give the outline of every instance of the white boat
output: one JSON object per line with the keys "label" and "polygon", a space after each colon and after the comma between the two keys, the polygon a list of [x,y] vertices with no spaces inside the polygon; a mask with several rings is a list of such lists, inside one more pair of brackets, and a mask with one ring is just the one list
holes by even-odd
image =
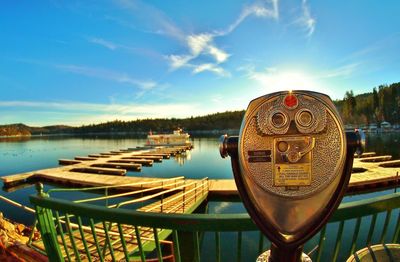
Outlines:
{"label": "white boat", "polygon": [[182,129],[178,128],[177,130],[174,130],[172,134],[152,134],[152,131],[150,131],[147,137],[147,143],[145,143],[149,146],[191,146],[192,144],[190,141],[190,136],[188,133],[184,133]]}

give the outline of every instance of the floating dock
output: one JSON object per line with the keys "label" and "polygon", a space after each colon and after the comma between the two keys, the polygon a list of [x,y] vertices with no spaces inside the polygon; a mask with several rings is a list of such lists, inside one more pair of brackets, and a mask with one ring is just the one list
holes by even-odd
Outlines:
{"label": "floating dock", "polygon": [[[171,155],[175,156],[182,153],[191,148],[187,146],[177,146],[175,147],[167,147],[148,149],[129,149],[117,151],[104,152],[99,154],[91,154],[87,156],[77,156],[73,159],[59,159],[60,167],[45,169],[26,173],[7,176],[2,177],[5,187],[9,187],[26,182],[35,181],[47,181],[64,184],[72,184],[81,186],[102,185],[130,184],[141,182],[149,182],[159,180],[158,178],[138,177],[129,177],[125,176],[128,171],[141,171],[142,166],[151,166],[155,163],[160,163],[165,159],[169,159]],[[127,188],[131,190],[136,188]]]}
{"label": "floating dock", "polygon": [[[150,166],[190,149],[190,147],[179,147],[151,148],[142,147],[134,149],[123,149],[119,151],[104,152],[99,154],[91,154],[87,156],[78,156],[73,159],[60,159],[59,163],[65,166],[40,170],[32,172],[1,177],[6,188],[26,182],[37,181],[47,181],[64,184],[82,186],[98,186],[105,185],[110,186],[119,184],[146,183],[159,179],[157,178],[125,176],[128,170],[140,171],[143,166]],[[356,192],[385,187],[399,185],[400,181],[399,173],[400,169],[400,160],[393,160],[390,155],[382,156],[378,156],[373,152],[368,152],[354,159],[353,167],[353,171],[348,188],[348,193]],[[238,197],[238,192],[235,183],[233,179],[209,179],[209,195],[226,197],[233,196]],[[129,186],[128,190],[138,189]]]}
{"label": "floating dock", "polygon": [[[384,156],[379,156],[374,152],[367,152],[355,157],[353,164],[353,170],[347,192],[349,194],[363,191],[391,186],[396,186],[400,185],[400,160],[392,160],[392,156],[388,155]],[[237,195],[238,193],[234,180],[228,179],[210,179],[210,195],[228,196]]]}

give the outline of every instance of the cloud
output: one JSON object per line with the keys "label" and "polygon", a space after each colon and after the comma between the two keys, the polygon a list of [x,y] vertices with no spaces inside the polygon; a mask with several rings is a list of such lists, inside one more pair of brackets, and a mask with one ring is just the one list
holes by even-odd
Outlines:
{"label": "cloud", "polygon": [[252,15],[256,16],[257,17],[272,18],[276,20],[279,19],[279,7],[278,0],[269,0],[271,1],[266,1],[264,2],[269,4],[268,6],[264,4],[258,3],[252,4],[254,5],[247,6],[242,9],[242,11],[236,20],[230,25],[229,25],[227,29],[222,31],[217,31],[215,32],[215,36],[223,36],[228,34],[235,30],[246,18]]}
{"label": "cloud", "polygon": [[166,57],[170,62],[170,67],[174,69],[182,67],[187,65],[190,60],[193,59],[193,56],[189,55],[170,55]]}
{"label": "cloud", "polygon": [[67,72],[93,77],[109,80],[121,83],[125,83],[139,88],[144,90],[148,90],[152,89],[156,87],[158,83],[152,80],[140,80],[130,76],[127,74],[99,68],[95,68],[75,65],[65,65],[56,65],[55,67]]}
{"label": "cloud", "polygon": [[[202,64],[196,65],[198,66],[188,63],[202,54],[207,54],[211,56],[214,60],[215,64],[213,62],[213,68],[217,68],[216,64],[224,63],[228,59],[230,55],[223,50],[215,46],[213,42],[213,36],[210,34],[200,34],[196,35],[192,34],[187,36],[186,42],[190,53],[182,55],[172,55],[166,56],[166,59],[169,60],[171,69],[175,70],[182,67],[202,67]],[[226,74],[220,74],[221,70],[209,70],[216,73],[221,76]],[[196,73],[204,71],[205,70],[196,70],[195,74]]]}
{"label": "cloud", "polygon": [[109,41],[105,40],[101,38],[89,38],[88,41],[92,43],[100,45],[107,48],[111,50],[115,50],[118,46],[118,45]]}
{"label": "cloud", "polygon": [[[234,31],[247,17],[252,16],[263,18],[279,19],[279,13],[278,0],[270,0],[260,1],[244,7],[235,21],[224,30],[214,30],[209,32],[191,33],[186,33],[180,28],[162,11],[142,1],[122,0],[115,0],[114,2],[123,9],[130,11],[150,28],[152,33],[164,35],[175,38],[188,48],[186,53],[165,55],[164,57],[169,64],[171,70],[177,70],[181,68],[195,68],[192,73],[197,73],[209,71],[221,76],[228,76],[229,74],[218,65],[227,61],[231,55],[225,50],[218,46],[215,42],[215,38],[225,36]],[[118,20],[119,24],[128,25],[125,21],[122,22]],[[194,61],[199,58],[202,61]],[[130,27],[136,28],[129,24]]]}
{"label": "cloud", "polygon": [[298,23],[302,25],[305,29],[307,33],[307,37],[309,37],[314,33],[316,24],[316,19],[311,16],[310,10],[307,3],[307,0],[302,0],[302,18],[301,16],[298,20]]}
{"label": "cloud", "polygon": [[[171,69],[175,70],[186,67],[195,67],[194,73],[198,73],[206,71],[210,71],[221,76],[228,76],[229,74],[219,66],[216,65],[226,62],[231,55],[221,48],[216,45],[215,38],[227,35],[237,28],[246,18],[252,15],[259,17],[265,17],[278,19],[279,15],[278,8],[278,0],[266,1],[264,4],[259,3],[244,7],[244,8],[239,16],[226,30],[209,32],[204,32],[196,34],[186,34],[167,18],[166,15],[156,8],[146,5],[140,2],[140,6],[145,6],[145,9],[150,17],[154,18],[158,25],[162,29],[155,31],[156,33],[169,35],[177,39],[185,44],[189,52],[185,54],[173,54],[164,56],[169,63]],[[192,61],[198,58],[200,56],[207,56],[213,58],[213,63],[206,63],[207,66],[203,63],[195,65]],[[136,12],[138,7],[130,1],[123,1],[124,6],[130,8]]]}
{"label": "cloud", "polygon": [[[92,123],[98,123],[117,119],[122,120],[129,120],[151,118],[188,117],[192,115],[197,115],[207,113],[203,108],[193,103],[178,103],[162,104],[150,103],[140,104],[136,103],[124,104],[118,104],[86,103],[71,101],[60,101],[56,102],[48,101],[0,101],[0,108],[4,108],[4,110],[8,108],[12,109],[12,114],[15,115],[14,121],[20,120],[24,122],[36,119],[42,119],[38,116],[47,115],[43,119],[52,119],[52,123],[46,122],[46,124],[66,123],[78,125]],[[26,119],[26,113],[28,110],[32,119]]]}
{"label": "cloud", "polygon": [[131,11],[136,16],[146,23],[148,27],[152,28],[152,31],[145,31],[158,34],[167,35],[171,37],[179,39],[184,39],[185,35],[180,28],[175,25],[171,19],[167,16],[160,10],[152,6],[141,1],[125,0],[114,0],[115,5],[116,4],[125,10]]}
{"label": "cloud", "polygon": [[211,33],[207,33],[191,34],[186,37],[186,44],[191,54],[181,55],[171,55],[166,57],[170,62],[170,67],[174,70],[188,65],[190,61],[195,59],[201,55],[209,55],[214,59],[214,63],[209,63],[197,65],[193,72],[198,73],[205,71],[210,71],[222,76],[227,76],[231,75],[221,68],[218,64],[226,62],[231,55],[224,50],[220,48],[215,44],[214,39],[218,37],[226,36],[232,32],[248,17],[252,15],[259,17],[264,17],[278,19],[279,15],[278,6],[278,0],[273,0],[265,2],[271,5],[267,7],[265,4],[258,3],[244,7],[240,15],[226,30],[218,31],[214,31]]}
{"label": "cloud", "polygon": [[351,75],[358,69],[361,64],[362,63],[351,63],[353,64],[349,64],[336,68],[326,71],[319,75],[317,76],[320,78],[329,78],[342,77],[346,77]]}
{"label": "cloud", "polygon": [[[388,61],[397,59],[398,55],[392,55],[398,53],[398,48],[400,45],[400,31],[395,33],[388,36],[375,41],[357,50],[342,58],[339,62],[344,62],[356,60],[363,60],[365,63],[367,59],[372,64],[376,65],[378,62],[386,64],[389,64]],[[386,52],[382,52],[383,49]]]}
{"label": "cloud", "polygon": [[231,76],[231,74],[225,70],[223,68],[210,63],[205,63],[207,64],[201,64],[195,67],[192,72],[195,74],[197,74],[205,71],[209,71],[214,73],[218,75],[223,77],[227,77]]}

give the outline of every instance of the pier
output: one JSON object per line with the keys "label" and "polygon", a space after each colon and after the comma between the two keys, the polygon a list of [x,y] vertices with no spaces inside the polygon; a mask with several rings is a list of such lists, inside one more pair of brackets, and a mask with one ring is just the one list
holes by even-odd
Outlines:
{"label": "pier", "polygon": [[[185,179],[185,177],[175,177],[166,179],[145,177],[139,176],[142,166],[162,165],[162,162],[180,154],[189,148],[142,148],[96,153],[85,156],[77,156],[72,159],[59,159],[59,167],[2,177],[6,187],[35,182],[44,182],[48,181],[69,186],[66,188],[49,189],[50,197],[54,191],[78,191],[107,189],[103,196],[97,196],[90,199],[80,199],[72,202],[85,204],[96,201],[106,201],[118,197],[130,197],[116,204],[106,204],[107,209],[115,209],[115,212],[123,211],[125,206],[132,204],[140,217],[142,213],[156,214],[190,214],[210,197],[217,197],[229,199],[238,199],[238,192],[233,179]],[[99,259],[118,261],[128,257],[141,261],[145,255],[147,259],[154,255],[168,259],[173,256],[174,249],[178,247],[176,234],[173,230],[148,226],[146,221],[138,222],[141,226],[128,223],[120,224],[107,220],[97,223],[86,221],[82,224],[81,218],[68,212],[58,214],[53,213],[60,255],[65,259],[71,261],[79,260],[84,261],[91,261]],[[392,156],[378,156],[372,151],[354,159],[353,171],[348,188],[348,193],[352,193],[399,184],[399,174],[400,160],[392,160]],[[32,247],[44,251],[45,247],[42,239],[31,243]],[[138,172],[136,176],[126,176],[128,171]],[[79,188],[70,188],[75,185]]]}
{"label": "pier", "polygon": [[[58,236],[57,241],[60,247],[60,253],[63,258],[69,261],[77,261],[108,260],[119,261],[128,256],[134,259],[141,259],[140,255],[148,254],[155,250],[159,250],[159,247],[155,245],[155,241],[159,242],[163,245],[168,245],[172,246],[172,242],[166,239],[171,235],[172,231],[164,229],[155,229],[147,227],[141,227],[108,222],[96,223],[92,221],[84,226],[80,218],[66,213],[64,214],[57,214],[55,218],[57,225]],[[160,179],[146,183],[146,189],[129,191],[123,193],[107,194],[103,196],[85,199],[76,200],[75,203],[87,203],[102,200],[107,200],[130,196],[131,199],[120,202],[116,204],[106,205],[106,207],[121,210],[130,205],[142,204],[142,207],[135,209],[140,212],[145,212],[175,214],[191,214],[207,198],[208,192],[208,182],[207,178],[200,180],[192,181],[188,181],[181,177],[170,179]],[[42,239],[31,243],[34,248],[45,251],[45,246]],[[109,187],[95,187],[96,190],[104,189],[109,190],[113,189],[113,186]],[[64,191],[62,189],[55,189],[48,193]],[[66,193],[74,190],[64,189]],[[85,191],[92,189],[86,188]]]}
{"label": "pier", "polygon": [[[175,156],[187,150],[191,150],[189,146],[177,146],[174,147],[128,149],[117,151],[113,151],[96,154],[90,154],[87,156],[77,156],[73,159],[59,159],[60,167],[45,169],[19,174],[2,177],[5,187],[9,187],[26,182],[37,181],[47,181],[64,184],[72,184],[80,186],[101,185],[131,184],[141,182],[149,182],[159,180],[158,178],[138,177],[126,177],[127,171],[135,171],[140,172],[143,166],[151,166],[155,163],[160,163],[165,159],[169,159],[171,155]],[[129,187],[130,190],[137,189]]]}
{"label": "pier", "polygon": [[[382,187],[400,185],[400,178],[399,174],[400,168],[400,160],[391,160],[392,156],[388,155],[384,156],[379,156],[374,152],[367,152],[359,156],[355,156],[353,164],[353,170],[348,187],[347,193],[354,193]],[[237,189],[234,180],[230,179],[210,179],[210,194],[214,195],[227,196],[237,195]]]}
{"label": "pier", "polygon": [[[42,181],[48,181],[63,184],[79,186],[109,186],[123,184],[147,183],[153,181],[158,180],[158,178],[143,177],[137,176],[126,176],[127,171],[135,171],[140,172],[142,166],[152,166],[190,149],[187,147],[166,147],[149,149],[151,148],[122,149],[118,151],[105,152],[98,154],[91,154],[87,156],[78,156],[73,159],[59,159],[59,164],[64,166],[2,177],[5,187],[11,187],[25,182]],[[400,180],[399,174],[400,160],[393,160],[390,155],[382,156],[378,156],[373,152],[368,152],[354,159],[353,167],[353,171],[348,188],[348,193],[356,192],[399,184]],[[233,179],[209,179],[209,194],[224,197],[234,196],[238,196],[237,188]],[[137,189],[137,186],[130,186],[123,189],[132,190]],[[197,179],[188,179],[188,181],[194,181]]]}

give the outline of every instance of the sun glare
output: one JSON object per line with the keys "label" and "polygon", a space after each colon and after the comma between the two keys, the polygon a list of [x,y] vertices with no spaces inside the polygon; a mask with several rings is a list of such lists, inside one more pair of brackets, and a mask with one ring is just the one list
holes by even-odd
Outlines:
{"label": "sun glare", "polygon": [[266,78],[263,84],[267,87],[279,90],[300,90],[298,89],[307,90],[314,90],[318,88],[317,85],[313,79],[307,75],[303,73],[297,72],[293,72],[287,71],[289,72],[280,72],[271,75]]}

